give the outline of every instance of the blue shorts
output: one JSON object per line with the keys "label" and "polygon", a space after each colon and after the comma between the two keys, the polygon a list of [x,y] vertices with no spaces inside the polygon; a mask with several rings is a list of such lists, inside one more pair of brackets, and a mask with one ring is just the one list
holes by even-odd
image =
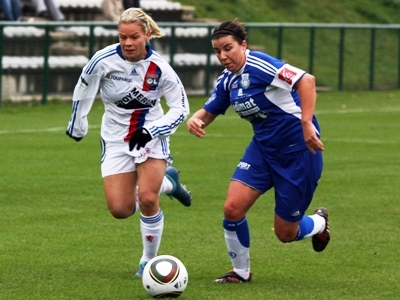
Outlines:
{"label": "blue shorts", "polygon": [[275,191],[275,212],[277,216],[288,222],[295,222],[301,220],[311,202],[314,193],[317,187],[318,181],[321,176],[323,164],[322,154],[319,150],[314,156],[308,149],[291,153],[274,155],[268,154],[263,154],[253,140],[247,148],[234,173],[231,179],[239,181],[263,193],[264,193],[273,187]]}

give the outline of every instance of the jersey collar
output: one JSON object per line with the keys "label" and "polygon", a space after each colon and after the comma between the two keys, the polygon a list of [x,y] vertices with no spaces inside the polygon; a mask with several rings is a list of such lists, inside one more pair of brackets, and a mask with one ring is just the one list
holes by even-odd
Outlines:
{"label": "jersey collar", "polygon": [[233,74],[237,75],[241,75],[243,72],[247,64],[247,59],[250,52],[249,48],[248,50],[247,48],[245,52],[246,60],[243,66],[240,70]]}
{"label": "jersey collar", "polygon": [[146,56],[144,59],[146,59],[150,57],[153,53],[153,51],[150,46],[149,44],[146,44],[147,55]]}

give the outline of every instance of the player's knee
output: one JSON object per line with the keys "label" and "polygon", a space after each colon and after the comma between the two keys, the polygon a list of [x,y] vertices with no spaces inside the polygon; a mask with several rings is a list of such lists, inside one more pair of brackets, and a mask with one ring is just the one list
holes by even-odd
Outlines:
{"label": "player's knee", "polygon": [[114,218],[119,219],[123,219],[127,218],[132,215],[134,211],[134,207],[129,205],[127,206],[128,205],[109,204],[108,207],[110,212]]}
{"label": "player's knee", "polygon": [[295,239],[296,235],[297,234],[292,234],[294,233],[290,231],[278,230],[275,229],[275,234],[279,240],[280,241],[283,243],[289,243],[293,241]]}
{"label": "player's knee", "polygon": [[148,196],[144,195],[140,195],[139,197],[140,209],[143,214],[147,216],[153,215],[160,210],[159,209],[158,195],[152,195]]}
{"label": "player's knee", "polygon": [[242,217],[243,213],[240,209],[238,209],[234,203],[230,202],[226,202],[224,205],[224,215],[226,219],[230,220],[234,220],[241,219],[243,216]]}
{"label": "player's knee", "polygon": [[132,216],[133,210],[129,212],[126,210],[118,210],[110,209],[110,212],[114,218],[119,219],[123,219],[128,218],[131,214]]}
{"label": "player's knee", "polygon": [[[156,208],[158,207],[157,203],[156,201],[146,200],[142,200],[144,201],[140,201],[140,208],[143,213],[152,211]],[[147,215],[146,213],[145,215]]]}

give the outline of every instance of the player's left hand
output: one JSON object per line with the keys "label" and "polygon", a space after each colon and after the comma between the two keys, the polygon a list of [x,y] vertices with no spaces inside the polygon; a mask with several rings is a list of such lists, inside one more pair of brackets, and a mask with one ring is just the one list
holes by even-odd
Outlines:
{"label": "player's left hand", "polygon": [[322,142],[318,137],[315,132],[315,128],[312,124],[311,121],[310,123],[304,124],[303,125],[303,131],[304,139],[306,143],[307,147],[312,154],[316,154],[316,151],[325,151],[324,146]]}
{"label": "player's left hand", "polygon": [[136,146],[136,150],[138,150],[143,147],[151,140],[152,140],[152,137],[148,130],[144,128],[140,128],[142,129],[138,129],[133,135],[129,141],[129,150],[132,151]]}

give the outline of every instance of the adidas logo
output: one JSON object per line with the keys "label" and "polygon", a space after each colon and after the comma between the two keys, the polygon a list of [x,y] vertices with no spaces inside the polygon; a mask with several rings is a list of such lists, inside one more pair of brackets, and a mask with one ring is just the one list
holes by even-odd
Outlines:
{"label": "adidas logo", "polygon": [[292,216],[296,216],[300,215],[300,213],[298,209],[297,212],[296,210],[293,214],[292,212]]}
{"label": "adidas logo", "polygon": [[130,76],[133,76],[138,75],[138,74],[135,68],[131,71]]}

